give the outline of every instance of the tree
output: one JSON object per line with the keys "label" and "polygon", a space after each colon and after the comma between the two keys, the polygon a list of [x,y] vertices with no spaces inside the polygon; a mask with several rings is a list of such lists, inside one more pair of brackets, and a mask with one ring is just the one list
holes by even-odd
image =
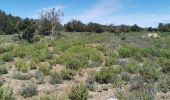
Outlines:
{"label": "tree", "polygon": [[60,26],[61,26],[60,22],[60,18],[64,15],[62,11],[60,9],[58,10],[54,9],[56,8],[53,8],[45,10],[40,13],[40,19],[41,21],[45,21],[48,22],[49,21],[51,25],[51,33],[53,37],[57,29],[58,32]]}
{"label": "tree", "polygon": [[82,21],[77,20],[73,20],[64,25],[65,31],[70,32],[85,32],[86,30],[86,25],[81,22]]}
{"label": "tree", "polygon": [[18,28],[19,30],[22,34],[21,33],[21,38],[28,41],[28,42],[32,42],[33,40],[35,30],[36,26],[35,22],[34,21],[34,20],[27,18],[23,20],[24,21],[19,22]]}

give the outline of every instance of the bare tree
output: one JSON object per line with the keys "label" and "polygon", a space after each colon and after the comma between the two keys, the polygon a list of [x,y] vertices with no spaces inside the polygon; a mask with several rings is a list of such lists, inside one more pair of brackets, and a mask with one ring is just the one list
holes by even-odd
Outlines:
{"label": "bare tree", "polygon": [[60,24],[61,19],[59,18],[63,17],[64,14],[63,13],[61,10],[61,9],[56,10],[56,8],[53,8],[49,9],[41,11],[40,15],[40,19],[43,21],[47,20],[50,21],[51,25],[51,34],[53,37],[55,33]]}

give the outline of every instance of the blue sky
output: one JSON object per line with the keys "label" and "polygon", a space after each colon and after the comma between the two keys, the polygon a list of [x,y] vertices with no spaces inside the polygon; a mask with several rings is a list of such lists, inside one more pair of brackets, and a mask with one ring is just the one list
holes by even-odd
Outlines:
{"label": "blue sky", "polygon": [[47,9],[51,7],[54,7],[58,9],[62,9],[64,13],[64,17],[62,18],[62,22],[63,24],[71,20],[72,19],[77,19],[82,21],[85,23],[92,22],[90,21],[97,22],[103,24],[113,24],[117,25],[122,24],[126,24],[130,25],[137,24],[143,27],[147,27],[150,26],[155,27],[157,26],[159,22],[168,23],[170,22],[170,0],[1,0],[0,3],[0,8],[9,14],[10,12],[12,15],[24,17],[38,18],[39,12],[43,9]]}

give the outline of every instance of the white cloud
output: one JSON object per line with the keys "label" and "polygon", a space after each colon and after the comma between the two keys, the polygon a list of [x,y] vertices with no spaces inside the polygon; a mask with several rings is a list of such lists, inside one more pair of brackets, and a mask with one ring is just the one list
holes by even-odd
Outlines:
{"label": "white cloud", "polygon": [[77,19],[82,21],[86,23],[92,21],[94,21],[94,19],[100,19],[106,16],[108,16],[114,12],[118,11],[121,7],[120,3],[119,1],[121,0],[100,0],[99,3],[95,4],[90,7],[85,11],[80,14],[76,15],[68,16],[65,17],[65,22],[63,23],[65,23],[70,20],[73,19]]}
{"label": "white cloud", "polygon": [[[121,9],[136,9],[142,5],[138,4],[135,4],[131,3],[128,5],[124,5],[126,4],[122,1],[124,0],[98,0],[100,1],[96,4],[92,5],[85,11],[78,15],[74,15],[66,16],[63,23],[65,23],[72,19],[77,19],[83,21],[84,23],[93,22],[97,22],[103,24],[116,24],[114,25],[125,24],[130,25],[137,24],[143,27],[147,27],[151,26],[153,27],[157,27],[158,23],[162,22],[165,23],[170,22],[170,15],[168,14],[161,14],[163,15],[155,14],[150,13],[152,14],[141,13],[140,15],[140,12],[134,13],[127,13],[123,12],[121,13],[125,13],[123,15],[118,14],[116,15],[117,12],[121,12],[123,10]],[[129,2],[133,2],[135,0],[126,0]]]}

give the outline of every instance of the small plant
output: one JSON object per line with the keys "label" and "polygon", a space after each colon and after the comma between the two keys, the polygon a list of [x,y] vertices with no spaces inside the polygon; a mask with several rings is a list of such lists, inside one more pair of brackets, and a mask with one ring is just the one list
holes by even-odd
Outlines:
{"label": "small plant", "polygon": [[129,83],[129,89],[130,91],[134,90],[138,90],[142,89],[144,84],[143,85],[144,81],[143,77],[142,77],[138,75],[133,77],[132,77]]}
{"label": "small plant", "polygon": [[95,80],[95,73],[93,73],[87,78],[86,82],[86,86],[90,91],[94,91],[95,89],[95,84],[94,86]]}
{"label": "small plant", "polygon": [[38,90],[37,92],[37,86],[36,85],[32,83],[27,83],[29,84],[24,84],[21,91],[21,95],[24,97],[31,97],[35,95],[37,95]]}
{"label": "small plant", "polygon": [[36,78],[38,82],[36,83],[40,84],[44,83],[44,77],[45,77],[44,73],[40,71],[36,71],[34,78],[35,76],[35,80]]}
{"label": "small plant", "polygon": [[28,66],[24,60],[20,59],[19,59],[14,62],[16,63],[14,63],[17,70],[20,71],[24,72],[24,73],[28,71]]}
{"label": "small plant", "polygon": [[58,95],[54,94],[56,95],[48,95],[50,94],[43,96],[40,97],[40,100],[68,100],[68,97],[67,96],[63,96],[62,94],[62,96]]}
{"label": "small plant", "polygon": [[169,89],[167,83],[165,81],[161,81],[161,83],[160,81],[157,87],[158,91],[160,91],[166,93],[167,93]]}
{"label": "small plant", "polygon": [[113,76],[117,73],[118,73],[120,72],[116,70],[118,69],[113,67],[109,67],[107,68],[103,68],[98,72],[97,72],[95,76],[95,80],[99,83],[112,83],[113,79],[112,81]]}
{"label": "small plant", "polygon": [[85,85],[81,83],[81,84],[76,85],[76,86],[71,89],[68,95],[69,95],[69,99],[72,100],[87,100],[88,96],[88,90]]}
{"label": "small plant", "polygon": [[0,74],[7,74],[8,72],[7,68],[5,67],[7,66],[1,65],[0,66]]}
{"label": "small plant", "polygon": [[40,63],[38,66],[39,71],[43,72],[45,75],[48,75],[50,71],[51,67],[49,63]]}
{"label": "small plant", "polygon": [[131,76],[130,75],[130,74],[126,72],[123,72],[119,75],[121,75],[122,80],[126,81],[130,81]]}
{"label": "small plant", "polygon": [[13,73],[12,78],[20,80],[30,80],[32,77],[30,74],[24,73],[17,71]]}
{"label": "small plant", "polygon": [[70,80],[74,78],[75,73],[76,72],[70,69],[63,69],[61,72],[61,74],[64,80]]}
{"label": "small plant", "polygon": [[58,72],[54,71],[53,70],[50,74],[50,83],[53,84],[61,84],[63,79],[62,75]]}
{"label": "small plant", "polygon": [[3,86],[1,87],[0,88],[0,100],[15,100],[13,93],[13,89],[8,86],[9,87],[5,87]]}
{"label": "small plant", "polygon": [[2,61],[6,62],[13,61],[13,57],[12,53],[8,52],[4,53],[3,53],[1,58],[2,60]]}

